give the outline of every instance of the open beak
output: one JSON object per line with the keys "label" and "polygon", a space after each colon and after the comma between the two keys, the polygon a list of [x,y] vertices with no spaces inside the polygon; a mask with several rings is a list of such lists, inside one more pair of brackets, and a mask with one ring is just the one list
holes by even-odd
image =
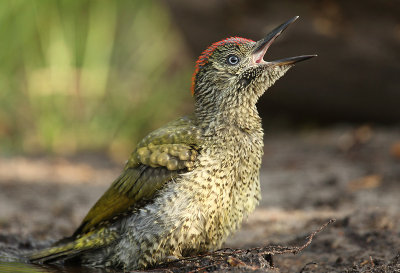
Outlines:
{"label": "open beak", "polygon": [[253,52],[253,60],[254,64],[268,64],[276,66],[277,65],[288,65],[293,64],[314,57],[318,55],[304,55],[277,60],[276,61],[266,62],[263,58],[267,51],[270,46],[279,35],[291,24],[299,18],[299,16],[296,16],[282,24],[269,33],[266,37],[256,42],[254,51]]}

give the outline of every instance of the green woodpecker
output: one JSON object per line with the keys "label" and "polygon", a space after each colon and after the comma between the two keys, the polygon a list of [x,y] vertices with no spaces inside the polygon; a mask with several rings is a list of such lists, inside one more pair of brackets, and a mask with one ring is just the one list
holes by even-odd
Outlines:
{"label": "green woodpecker", "polygon": [[263,152],[263,132],[256,104],[260,96],[291,68],[297,62],[311,58],[316,55],[305,55],[267,62],[263,58],[269,47],[285,28],[299,17],[294,17],[275,29],[264,38],[257,42],[239,37],[231,37],[215,43],[203,52],[197,61],[191,89],[195,100],[195,110],[193,114],[176,120],[152,132],[139,143],[129,159],[122,173],[92,208],[72,236],[61,240],[48,248],[33,253],[28,257],[32,262],[39,263],[75,262],[86,265],[122,268],[127,270],[141,269],[174,259],[218,249],[230,233],[236,230],[247,215],[254,210],[260,199],[259,173]]}

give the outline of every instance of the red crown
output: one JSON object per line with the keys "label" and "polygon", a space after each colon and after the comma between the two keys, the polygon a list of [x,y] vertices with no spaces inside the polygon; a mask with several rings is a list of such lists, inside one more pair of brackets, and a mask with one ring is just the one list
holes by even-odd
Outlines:
{"label": "red crown", "polygon": [[222,46],[228,43],[234,43],[238,45],[250,42],[254,42],[255,41],[249,39],[238,37],[230,37],[223,40],[214,43],[201,53],[201,54],[196,62],[195,70],[192,77],[191,93],[194,95],[195,81],[196,76],[202,66],[203,66],[208,62],[209,58],[213,53],[217,47]]}

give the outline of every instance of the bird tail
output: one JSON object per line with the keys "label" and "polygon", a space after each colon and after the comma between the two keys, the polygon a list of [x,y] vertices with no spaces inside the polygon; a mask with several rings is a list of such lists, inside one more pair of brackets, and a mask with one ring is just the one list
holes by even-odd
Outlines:
{"label": "bird tail", "polygon": [[62,240],[54,245],[50,247],[37,251],[32,252],[28,257],[31,262],[36,263],[51,263],[61,261],[69,260],[78,256],[86,252],[98,249],[106,246],[110,244],[116,240],[118,236],[116,232],[105,228],[100,228],[102,229],[95,230],[76,238],[69,238]]}

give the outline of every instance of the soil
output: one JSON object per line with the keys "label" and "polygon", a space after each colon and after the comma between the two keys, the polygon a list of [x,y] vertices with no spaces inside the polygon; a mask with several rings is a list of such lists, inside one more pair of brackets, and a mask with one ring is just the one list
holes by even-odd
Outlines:
{"label": "soil", "polygon": [[[225,270],[238,271],[293,272],[400,272],[400,128],[340,125],[327,128],[298,131],[281,130],[273,132],[266,128],[264,161],[261,172],[262,200],[255,212],[251,214],[240,230],[227,241],[224,247],[235,249],[249,249],[274,245],[278,249],[303,245],[306,241],[306,236],[331,219],[336,219],[335,223],[329,225],[314,237],[310,245],[295,255],[278,253],[260,258],[256,261],[247,257],[228,254],[223,267],[196,267],[202,271]],[[123,163],[118,164],[101,155],[80,155],[72,157],[0,157],[0,256],[11,257],[22,250],[37,248],[57,239],[71,234],[91,207],[122,169]],[[66,272],[83,272],[71,269]],[[58,270],[46,268],[47,272]]]}

